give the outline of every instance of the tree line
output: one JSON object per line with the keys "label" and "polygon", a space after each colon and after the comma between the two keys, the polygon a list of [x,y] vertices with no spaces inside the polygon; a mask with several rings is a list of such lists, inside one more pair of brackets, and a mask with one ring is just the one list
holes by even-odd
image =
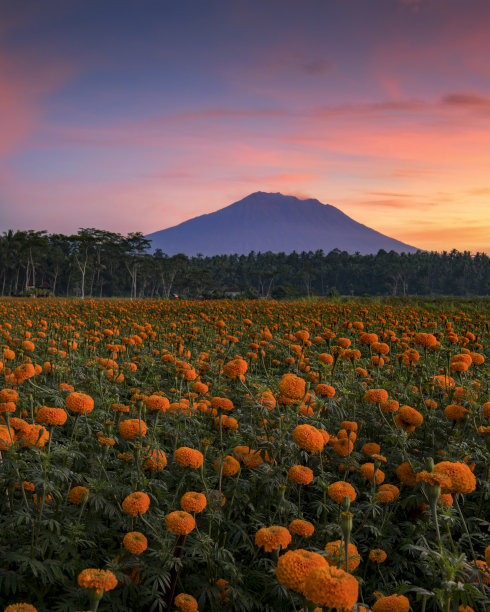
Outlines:
{"label": "tree line", "polygon": [[490,258],[484,253],[471,254],[467,251],[433,252],[421,251],[411,254],[381,251],[374,255],[351,254],[336,249],[326,254],[322,251],[294,253],[252,252],[246,255],[187,256],[183,254],[168,256],[159,249],[151,253],[150,242],[140,233],[120,234],[92,228],[83,228],[75,235],[49,234],[45,231],[6,231],[0,237],[0,295],[5,296],[37,295],[48,296],[159,298],[217,298],[237,296],[251,298],[282,298],[310,296],[361,296],[386,295],[457,296],[490,295]]}

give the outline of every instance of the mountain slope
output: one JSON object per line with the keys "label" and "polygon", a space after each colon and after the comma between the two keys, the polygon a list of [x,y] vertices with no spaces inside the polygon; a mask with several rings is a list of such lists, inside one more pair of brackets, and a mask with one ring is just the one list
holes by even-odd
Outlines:
{"label": "mountain slope", "polygon": [[205,256],[224,254],[247,254],[252,251],[259,252],[295,252],[323,250],[326,254],[335,248],[353,253],[358,252],[362,254],[376,253],[381,249],[399,252],[416,252],[416,248],[391,238],[355,221],[333,206],[323,204],[315,199],[301,200],[293,196],[288,196],[277,193],[267,193],[259,191],[215,212],[193,218],[176,226],[155,232],[146,237],[152,241],[152,249],[159,248],[168,255],[183,253],[190,256],[201,253]]}

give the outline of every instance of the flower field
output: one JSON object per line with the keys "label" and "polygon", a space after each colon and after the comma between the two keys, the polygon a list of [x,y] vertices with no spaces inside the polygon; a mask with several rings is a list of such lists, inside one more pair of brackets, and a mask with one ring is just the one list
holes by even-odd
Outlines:
{"label": "flower field", "polygon": [[431,301],[410,304],[360,300],[291,302],[245,301],[0,300],[0,611],[200,611],[342,610],[367,612],[482,611],[490,608],[490,371],[488,358],[490,315],[486,303]]}

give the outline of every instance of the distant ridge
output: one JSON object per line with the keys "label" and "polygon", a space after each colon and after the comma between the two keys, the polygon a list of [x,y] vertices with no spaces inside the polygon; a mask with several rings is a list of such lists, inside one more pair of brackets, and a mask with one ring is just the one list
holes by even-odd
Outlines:
{"label": "distant ridge", "polygon": [[247,254],[252,251],[263,252],[285,253],[322,250],[327,253],[335,249],[351,253],[374,254],[381,250],[412,253],[418,249],[376,231],[355,221],[334,206],[323,204],[316,199],[303,199],[278,193],[270,193],[258,191],[232,204],[212,213],[199,216],[172,227],[146,235],[152,242],[152,250],[159,248],[168,255],[183,253],[189,256],[194,256],[200,253],[206,256],[226,254]]}

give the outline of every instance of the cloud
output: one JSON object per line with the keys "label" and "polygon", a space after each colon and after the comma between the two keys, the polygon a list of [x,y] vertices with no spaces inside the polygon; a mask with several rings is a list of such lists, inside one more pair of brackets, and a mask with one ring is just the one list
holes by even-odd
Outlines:
{"label": "cloud", "polygon": [[305,72],[310,75],[315,76],[319,76],[324,75],[330,73],[334,71],[336,67],[335,63],[327,59],[322,57],[318,57],[305,62],[302,66]]}
{"label": "cloud", "polygon": [[484,96],[477,94],[465,92],[458,92],[452,93],[446,95],[441,98],[441,105],[448,107],[478,111],[483,111],[486,113],[490,113],[490,97]]}

